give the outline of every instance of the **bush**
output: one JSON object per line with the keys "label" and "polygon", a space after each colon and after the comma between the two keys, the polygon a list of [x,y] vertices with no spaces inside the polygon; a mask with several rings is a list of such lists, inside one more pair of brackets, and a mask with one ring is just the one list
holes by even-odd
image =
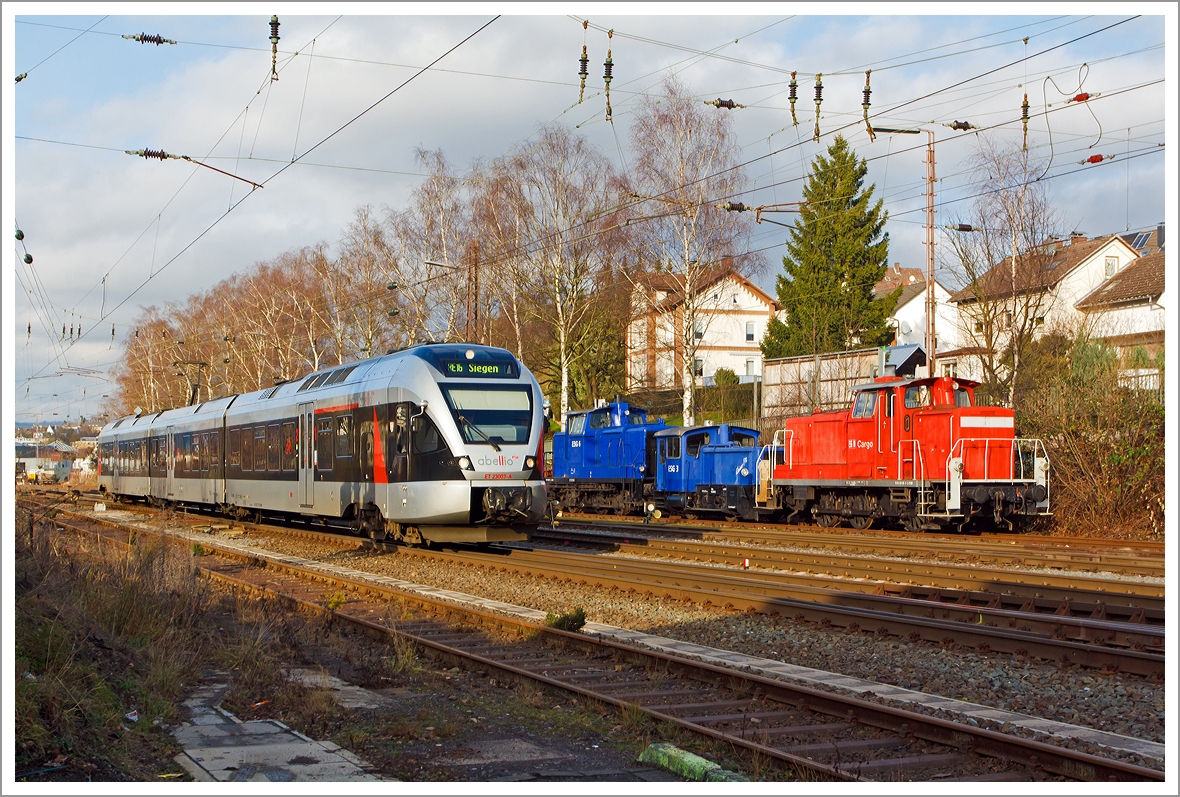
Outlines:
{"label": "bush", "polygon": [[582,607],[576,607],[573,611],[564,613],[560,615],[555,615],[552,613],[547,613],[545,622],[547,626],[560,630],[572,632],[578,631],[586,624],[586,618],[585,613]]}

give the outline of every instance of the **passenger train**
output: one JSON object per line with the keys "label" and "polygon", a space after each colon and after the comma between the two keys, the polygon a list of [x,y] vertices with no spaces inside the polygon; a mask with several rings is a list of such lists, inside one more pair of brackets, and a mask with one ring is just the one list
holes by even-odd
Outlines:
{"label": "passenger train", "polygon": [[434,542],[486,542],[524,539],[548,510],[543,472],[543,434],[548,422],[539,385],[527,368],[508,351],[474,344],[420,344],[374,359],[324,370],[258,391],[215,399],[193,406],[118,418],[104,427],[99,436],[99,489],[116,497],[145,500],[155,504],[214,508],[243,517],[265,513],[348,520],[359,534],[414,544]]}
{"label": "passenger train", "polygon": [[853,388],[851,408],[789,418],[766,445],[760,444],[758,431],[729,425],[668,428],[661,419],[650,423],[645,411],[618,401],[594,410],[570,414],[566,431],[555,435],[551,499],[562,509],[625,514],[644,510],[783,522],[813,521],[827,528],[843,523],[859,530],[877,524],[896,524],[913,531],[1006,528],[1050,513],[1049,460],[1041,440],[1016,438],[1012,409],[975,406],[973,381],[949,377],[905,378],[889,374]]}

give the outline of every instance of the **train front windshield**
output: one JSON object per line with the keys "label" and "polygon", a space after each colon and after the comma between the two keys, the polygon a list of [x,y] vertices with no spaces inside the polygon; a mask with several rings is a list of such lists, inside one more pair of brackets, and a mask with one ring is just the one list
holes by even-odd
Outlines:
{"label": "train front windshield", "polygon": [[444,387],[443,392],[456,423],[467,443],[496,445],[503,444],[527,444],[532,422],[532,390],[515,388]]}

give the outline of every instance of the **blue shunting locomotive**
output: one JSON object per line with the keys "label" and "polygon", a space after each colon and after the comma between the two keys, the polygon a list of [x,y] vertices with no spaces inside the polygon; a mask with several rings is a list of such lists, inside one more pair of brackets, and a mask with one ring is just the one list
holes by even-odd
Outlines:
{"label": "blue shunting locomotive", "polygon": [[627,514],[649,507],[686,514],[719,514],[757,520],[758,462],[766,457],[765,447],[759,447],[757,431],[727,424],[669,428],[661,418],[649,423],[646,410],[615,401],[603,408],[567,414],[567,431],[554,434],[553,455],[553,477],[550,483],[550,498],[560,509]]}

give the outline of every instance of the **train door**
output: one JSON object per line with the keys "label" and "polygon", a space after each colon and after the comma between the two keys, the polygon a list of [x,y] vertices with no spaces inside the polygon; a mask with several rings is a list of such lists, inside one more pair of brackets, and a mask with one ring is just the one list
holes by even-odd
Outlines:
{"label": "train door", "polygon": [[410,419],[422,411],[409,402],[394,404],[394,418],[389,425],[390,431],[386,438],[385,456],[388,470],[388,482],[393,483],[404,483],[410,480],[409,470],[410,426]]}
{"label": "train door", "polygon": [[660,468],[664,483],[663,488],[666,493],[679,493],[683,491],[683,459],[681,455],[681,439],[679,435],[666,437],[661,440],[661,458]]}
{"label": "train door", "polygon": [[898,448],[899,444],[896,425],[897,395],[894,389],[881,390],[877,408],[877,435],[879,443],[876,453],[875,479],[897,479]]}
{"label": "train door", "polygon": [[298,405],[299,418],[297,444],[297,465],[299,473],[300,491],[301,495],[300,506],[305,508],[314,506],[314,468],[315,434],[313,420],[313,403],[307,402]]}
{"label": "train door", "polygon": [[175,463],[176,459],[175,452],[174,427],[168,425],[166,433],[166,450],[165,454],[166,484],[166,496],[171,499],[175,493],[175,483],[174,479]]}

